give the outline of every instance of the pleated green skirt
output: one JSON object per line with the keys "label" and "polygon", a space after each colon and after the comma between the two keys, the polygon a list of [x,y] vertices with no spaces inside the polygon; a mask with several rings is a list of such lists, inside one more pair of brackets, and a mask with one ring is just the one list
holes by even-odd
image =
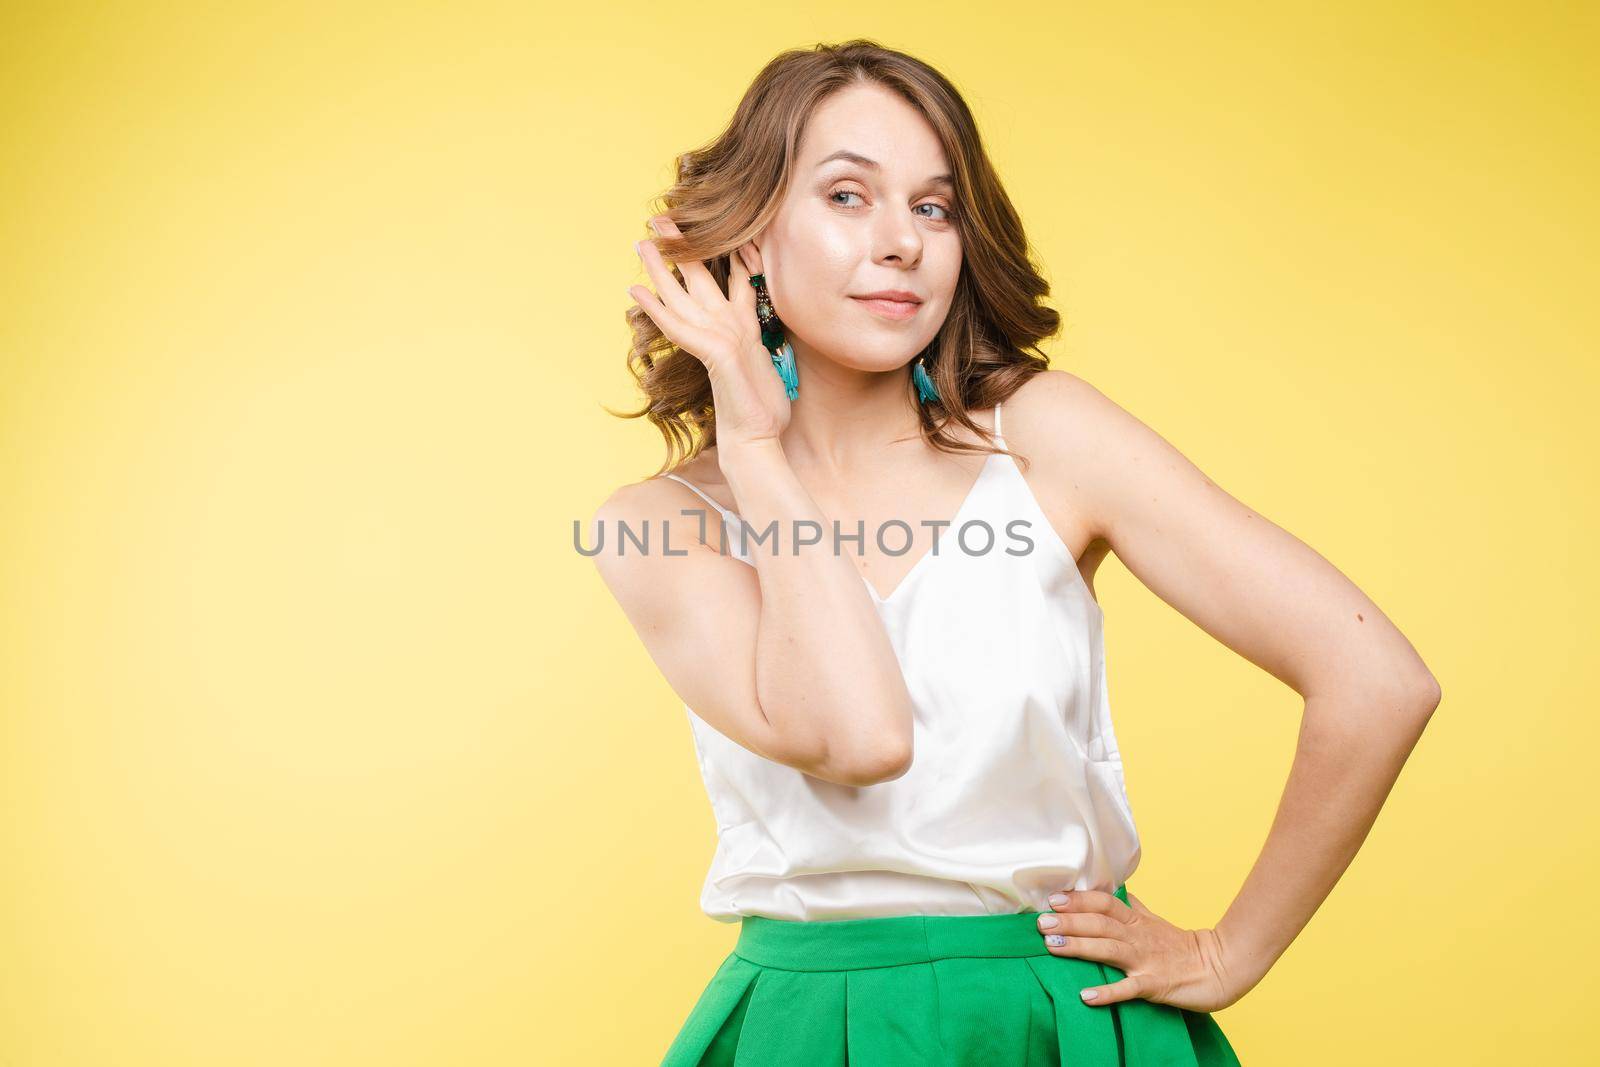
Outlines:
{"label": "pleated green skirt", "polygon": [[[661,1067],[1122,1067],[1238,1067],[1239,1061],[1213,1016],[1137,999],[1096,1007],[1081,1001],[1079,990],[1120,980],[1125,974],[1108,963],[1050,954],[1037,925],[1037,912],[1004,915],[892,917],[810,922],[744,917],[735,948],[717,970],[667,1051]],[[1126,903],[1126,886],[1115,893]]]}

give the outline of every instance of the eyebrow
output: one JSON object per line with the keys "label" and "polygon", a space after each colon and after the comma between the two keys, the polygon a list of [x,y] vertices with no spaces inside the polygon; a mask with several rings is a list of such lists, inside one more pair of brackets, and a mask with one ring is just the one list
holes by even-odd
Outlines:
{"label": "eyebrow", "polygon": [[[876,170],[881,169],[879,163],[861,154],[848,149],[841,149],[825,157],[817,163],[817,169],[830,162],[841,160],[851,162],[866,168]],[[929,179],[929,183],[953,187],[953,176],[948,173],[933,176]]]}

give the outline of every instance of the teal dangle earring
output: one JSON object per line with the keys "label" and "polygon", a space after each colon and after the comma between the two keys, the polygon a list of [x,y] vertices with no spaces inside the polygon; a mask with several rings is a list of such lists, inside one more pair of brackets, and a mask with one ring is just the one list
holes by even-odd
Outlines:
{"label": "teal dangle earring", "polygon": [[919,403],[925,404],[939,401],[939,395],[926,368],[926,354],[919,354],[913,365],[912,374],[913,381],[917,391]]}
{"label": "teal dangle earring", "polygon": [[757,292],[757,313],[761,328],[761,342],[770,353],[773,364],[785,386],[788,398],[792,401],[798,398],[798,376],[794,352],[783,331],[783,325],[775,313],[763,274],[754,274],[747,279]]}

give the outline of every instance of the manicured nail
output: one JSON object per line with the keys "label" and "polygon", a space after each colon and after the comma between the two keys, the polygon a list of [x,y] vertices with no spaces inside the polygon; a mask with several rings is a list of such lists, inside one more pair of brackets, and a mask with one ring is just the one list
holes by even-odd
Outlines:
{"label": "manicured nail", "polygon": [[1068,903],[1068,897],[1062,893],[1057,893],[1049,895],[1048,902],[1053,906],[1060,906]]}
{"label": "manicured nail", "polygon": [[1060,947],[1064,945],[1066,940],[1064,936],[1051,934],[1045,937],[1046,943],[1051,946]]}
{"label": "manicured nail", "polygon": [[1092,1001],[1098,998],[1098,990],[1086,989],[1079,992],[1081,997],[1084,1001]]}
{"label": "manicured nail", "polygon": [[1057,916],[1046,914],[1039,917],[1038,924],[1041,929],[1051,929],[1059,926],[1059,920]]}

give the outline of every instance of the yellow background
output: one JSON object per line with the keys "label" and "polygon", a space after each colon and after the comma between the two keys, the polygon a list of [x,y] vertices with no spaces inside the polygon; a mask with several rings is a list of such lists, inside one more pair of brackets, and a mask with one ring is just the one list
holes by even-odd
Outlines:
{"label": "yellow background", "polygon": [[[1222,485],[1326,554],[1392,616],[1441,680],[1445,700],[1361,854],[1316,918],[1261,985],[1218,1017],[1247,1065],[1571,1063],[1595,1053],[1596,708],[1589,669],[1596,640],[1596,8],[1581,4],[1158,5],[716,4],[686,6],[414,4],[7,5],[0,33],[0,1063],[11,1066],[654,1064],[736,935],[697,911],[714,834],[684,714],[573,539],[573,522],[658,460],[655,431],[601,411],[634,400],[623,366],[625,285],[645,279],[631,246],[676,154],[716,134],[760,65],[782,48],[865,35],[932,61],[967,93],[1067,320],[1049,351],[1165,435]],[[1299,700],[1156,599],[1112,560],[1102,570],[1113,700],[1146,853],[1133,888],[1176,923],[1211,925],[1229,902],[1265,835],[1294,747]]]}

